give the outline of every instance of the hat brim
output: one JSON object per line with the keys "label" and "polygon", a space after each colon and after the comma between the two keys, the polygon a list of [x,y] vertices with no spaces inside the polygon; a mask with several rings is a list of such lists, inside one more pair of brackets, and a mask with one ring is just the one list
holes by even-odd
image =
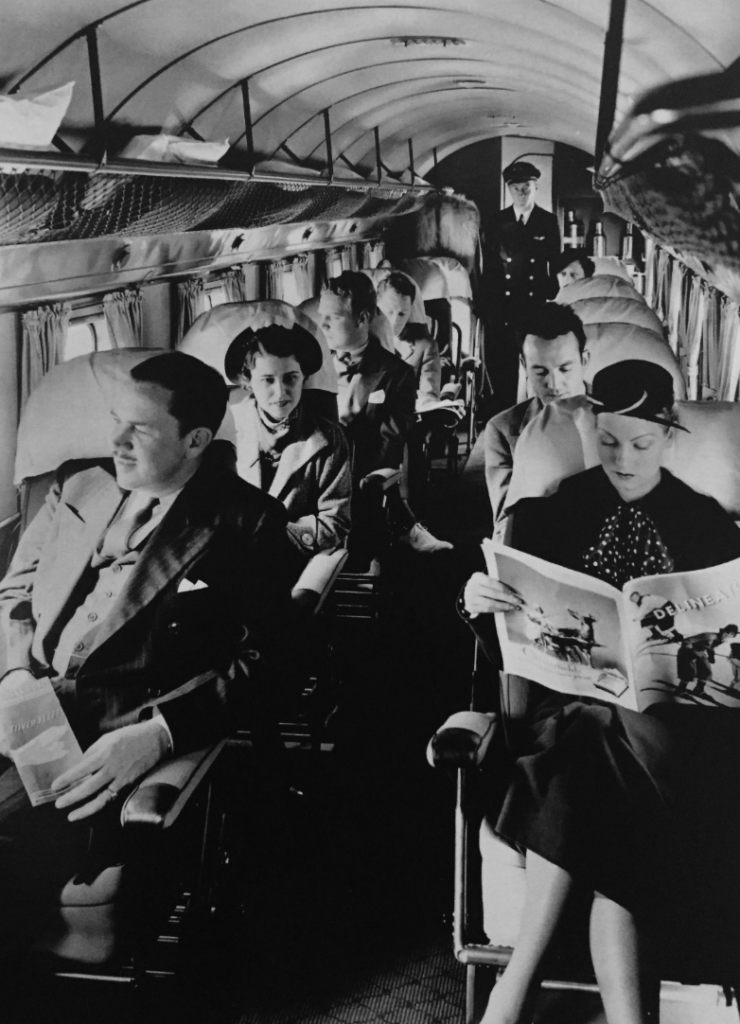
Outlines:
{"label": "hat brim", "polygon": [[610,413],[614,415],[621,415],[674,428],[690,433],[690,430],[678,423],[664,418],[647,413],[641,413],[640,410],[629,411],[612,408],[588,395],[586,397],[596,414],[603,413]]}

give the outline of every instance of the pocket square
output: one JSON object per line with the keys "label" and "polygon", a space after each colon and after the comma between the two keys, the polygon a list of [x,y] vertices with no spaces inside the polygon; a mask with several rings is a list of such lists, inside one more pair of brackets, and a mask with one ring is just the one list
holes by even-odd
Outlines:
{"label": "pocket square", "polygon": [[207,588],[207,584],[200,580],[193,583],[186,578],[180,582],[177,593],[183,593]]}
{"label": "pocket square", "polygon": [[385,400],[386,396],[385,391],[381,389],[370,394],[368,398],[368,404],[382,404]]}

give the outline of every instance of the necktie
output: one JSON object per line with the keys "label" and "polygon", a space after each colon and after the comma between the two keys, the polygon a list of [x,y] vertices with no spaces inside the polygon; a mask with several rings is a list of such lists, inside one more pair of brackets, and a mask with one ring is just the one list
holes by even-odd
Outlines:
{"label": "necktie", "polygon": [[104,535],[99,551],[100,560],[114,560],[123,556],[130,550],[130,543],[134,534],[150,520],[156,507],[159,503],[159,498],[151,498],[145,506],[132,515],[119,518],[114,522]]}

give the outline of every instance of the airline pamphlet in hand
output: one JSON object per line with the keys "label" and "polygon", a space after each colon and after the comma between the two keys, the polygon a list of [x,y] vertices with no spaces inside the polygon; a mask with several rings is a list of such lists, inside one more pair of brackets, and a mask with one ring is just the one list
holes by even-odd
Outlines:
{"label": "airline pamphlet in hand", "polygon": [[740,559],[708,569],[638,578],[625,584],[621,591],[599,579],[561,567],[487,539],[482,543],[489,574],[512,587],[522,598],[520,610],[495,616],[505,672],[531,679],[559,692],[598,698],[640,711],[651,704],[665,701],[740,708]]}
{"label": "airline pamphlet in hand", "polygon": [[64,790],[51,792],[51,785],[57,777],[78,763],[82,757],[82,751],[49,679],[45,678],[36,679],[19,672],[7,676],[0,687],[0,726],[10,749],[10,753],[33,806],[38,806],[56,800]]}

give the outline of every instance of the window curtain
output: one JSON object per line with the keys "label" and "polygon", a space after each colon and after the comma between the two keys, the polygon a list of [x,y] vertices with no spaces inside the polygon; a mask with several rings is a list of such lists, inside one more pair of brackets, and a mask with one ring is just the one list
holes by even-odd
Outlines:
{"label": "window curtain", "polygon": [[720,315],[721,305],[719,292],[707,284],[706,289],[705,327],[700,360],[699,389],[699,398],[712,400],[717,398],[717,387],[720,359]]}
{"label": "window curtain", "polygon": [[342,253],[342,249],[327,249],[325,252],[325,276],[327,281],[340,275],[344,269],[348,269],[343,266]]}
{"label": "window curtain", "polygon": [[683,368],[686,369],[686,340],[685,295],[686,274],[685,268],[677,262],[673,265],[670,277],[670,287],[666,313],[668,342]]}
{"label": "window curtain", "polygon": [[266,280],[267,294],[265,298],[279,300],[283,300],[284,296],[283,281],[285,271],[288,261],[284,260],[278,260],[266,264]]}
{"label": "window curtain", "polygon": [[110,339],[114,348],[134,348],[143,346],[142,292],[137,288],[130,288],[105,295],[103,301],[103,311]]}
{"label": "window curtain", "polygon": [[30,394],[45,374],[64,358],[64,348],[70,316],[70,306],[67,302],[48,306],[44,306],[24,312],[21,317],[22,327],[21,394],[21,407],[25,404]]}
{"label": "window curtain", "polygon": [[295,291],[298,297],[298,302],[303,302],[313,296],[313,284],[307,257],[303,255],[293,260],[291,268],[294,279]]}
{"label": "window curtain", "polygon": [[244,302],[248,300],[245,277],[242,267],[236,267],[227,271],[221,278],[226,294],[228,303],[237,302]]}
{"label": "window curtain", "polygon": [[717,400],[722,401],[734,401],[737,396],[740,379],[740,307],[726,296],[721,299],[719,337],[719,362],[717,384]]}
{"label": "window curtain", "polygon": [[704,337],[705,321],[707,302],[707,284],[700,278],[693,274],[689,276],[688,293],[688,311],[686,319],[686,353],[687,391],[689,400],[696,400],[701,397],[699,393],[699,365]]}
{"label": "window curtain", "polygon": [[177,339],[179,343],[197,318],[205,309],[204,298],[205,283],[203,279],[199,277],[187,279],[178,283],[178,320]]}
{"label": "window curtain", "polygon": [[362,265],[364,269],[375,269],[384,258],[385,254],[385,246],[382,240],[365,242],[363,246]]}

